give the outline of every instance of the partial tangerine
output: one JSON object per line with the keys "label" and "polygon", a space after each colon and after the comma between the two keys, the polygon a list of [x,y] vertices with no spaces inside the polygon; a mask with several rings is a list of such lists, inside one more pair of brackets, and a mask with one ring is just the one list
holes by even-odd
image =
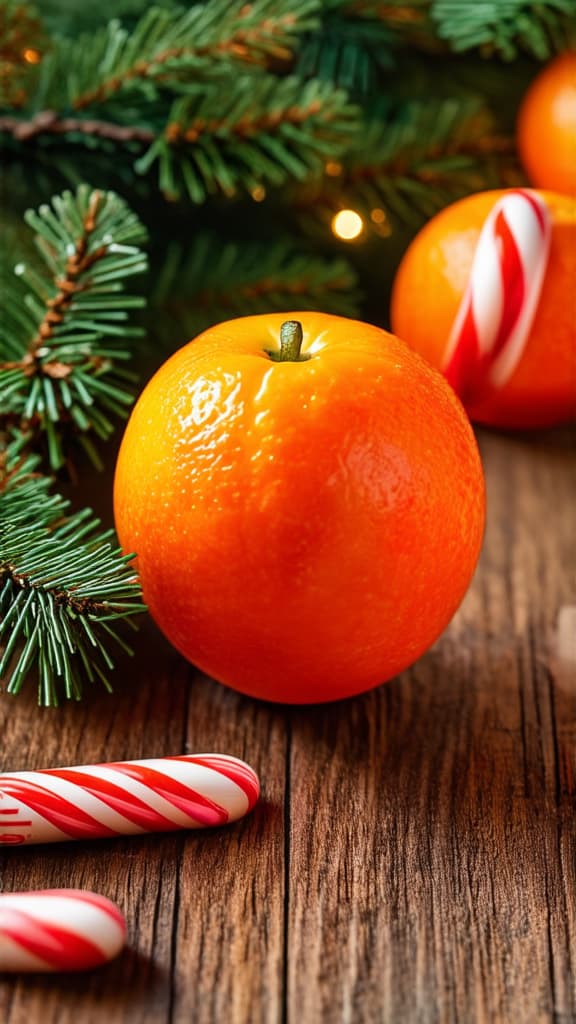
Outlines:
{"label": "partial tangerine", "polygon": [[576,196],[576,52],[569,51],[553,59],[537,76],[531,84],[520,107],[517,128],[518,147],[521,160],[531,183],[540,188]]}
{"label": "partial tangerine", "polygon": [[[473,421],[503,428],[531,428],[553,426],[576,417],[576,307],[574,299],[574,282],[576,278],[576,200],[550,192],[540,192],[550,212],[552,230],[549,257],[537,308],[521,359],[503,387],[488,387],[480,397],[467,404],[467,410]],[[482,227],[489,213],[506,191],[494,190],[469,196],[445,208],[427,223],[408,248],[397,271],[392,294],[391,319],[393,331],[431,364],[442,369],[449,336],[468,283],[474,255]]]}

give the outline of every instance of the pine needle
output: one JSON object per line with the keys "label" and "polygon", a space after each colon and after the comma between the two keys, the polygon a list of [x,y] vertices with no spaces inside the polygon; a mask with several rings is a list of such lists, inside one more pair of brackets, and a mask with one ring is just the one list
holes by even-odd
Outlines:
{"label": "pine needle", "polygon": [[[438,99],[403,101],[395,105],[385,100],[374,105],[361,134],[335,167],[335,175],[328,174],[314,183],[307,183],[297,197],[324,218],[329,212],[350,205],[368,220],[373,209],[380,209],[386,218],[414,227],[448,203],[476,188],[488,187],[491,164],[511,154],[512,141],[495,133],[491,116],[480,100],[472,96],[464,96],[458,99]],[[494,174],[494,188],[498,179]]]}
{"label": "pine needle", "polygon": [[476,3],[465,0],[432,0],[431,16],[440,38],[447,41],[454,52],[463,52],[478,48],[486,56],[496,54],[507,60],[513,60],[523,51],[541,60],[550,58],[554,53],[567,47],[571,38],[574,43],[576,6],[573,0],[482,0]]}
{"label": "pine needle", "polygon": [[56,706],[60,697],[79,700],[85,683],[99,680],[110,690],[108,674],[114,663],[109,650],[111,641],[125,651],[132,652],[109,622],[125,619],[145,610],[130,556],[123,555],[114,542],[112,532],[99,530],[99,522],[88,509],[69,514],[67,501],[52,492],[51,481],[39,473],[40,457],[25,452],[31,438],[21,435],[0,446],[0,645],[0,682],[7,693],[16,695],[31,675],[37,676],[38,702],[44,706]]}
{"label": "pine needle", "polygon": [[136,165],[142,174],[157,162],[161,190],[168,198],[177,198],[184,190],[193,203],[202,203],[209,195],[221,193],[231,196],[240,188],[250,191],[264,182],[279,186],[289,179],[303,180],[312,172],[321,168],[326,159],[337,157],[355,134],[357,127],[357,109],[347,102],[346,95],[317,80],[306,82],[294,77],[277,78],[270,75],[255,77],[241,76],[236,79],[233,90],[224,97],[219,87],[188,91],[174,103],[163,135]]}
{"label": "pine needle", "polygon": [[144,228],[122,200],[112,192],[99,192],[81,184],[75,193],[65,192],[36,211],[28,211],[25,220],[35,230],[37,245],[46,269],[38,271],[23,261],[15,266],[16,282],[3,296],[3,331],[0,341],[0,423],[12,423],[45,436],[51,470],[61,468],[66,458],[65,441],[71,432],[107,438],[113,430],[113,418],[124,416],[133,399],[129,387],[132,376],[118,365],[130,358],[130,348],[126,341],[143,333],[128,323],[131,311],[145,305],[142,297],[125,295],[124,279],[147,270],[147,259],[138,245],[145,239]]}
{"label": "pine needle", "polygon": [[211,0],[186,7],[150,6],[130,31],[114,17],[102,30],[75,38],[61,39],[51,55],[44,61],[37,89],[36,110],[47,109],[84,111],[90,108],[103,109],[133,95],[145,102],[154,99],[159,87],[168,88],[181,81],[205,82],[222,72],[237,72],[240,67],[263,68],[274,62],[287,63],[291,58],[299,35],[316,24],[320,0],[253,0],[249,5],[228,0]]}

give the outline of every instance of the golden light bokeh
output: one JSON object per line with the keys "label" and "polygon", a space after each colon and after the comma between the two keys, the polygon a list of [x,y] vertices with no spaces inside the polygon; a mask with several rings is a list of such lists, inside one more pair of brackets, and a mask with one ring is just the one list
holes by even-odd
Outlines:
{"label": "golden light bokeh", "polygon": [[263,201],[266,196],[266,191],[265,187],[261,185],[257,185],[251,190],[251,195],[254,201],[259,202]]}
{"label": "golden light bokeh", "polygon": [[364,222],[362,218],[356,211],[349,209],[342,209],[332,218],[331,227],[333,234],[342,240],[351,241],[359,237],[364,228]]}
{"label": "golden light bokeh", "polygon": [[392,227],[384,210],[380,208],[372,208],[370,215],[371,220],[375,226],[375,232],[382,237],[389,237],[392,233]]}
{"label": "golden light bokeh", "polygon": [[41,59],[41,55],[36,49],[26,48],[22,53],[23,58],[27,63],[32,64],[38,64]]}

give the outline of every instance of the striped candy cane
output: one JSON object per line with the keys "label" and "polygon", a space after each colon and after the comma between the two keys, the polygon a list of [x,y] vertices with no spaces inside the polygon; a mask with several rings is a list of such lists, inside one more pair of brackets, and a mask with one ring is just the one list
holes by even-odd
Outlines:
{"label": "striped candy cane", "polygon": [[216,754],[203,754],[25,772],[0,775],[0,845],[16,845],[96,838],[223,825],[241,818],[252,809],[259,795],[259,778],[245,762],[233,757]]}
{"label": "striped candy cane", "polygon": [[100,895],[80,890],[66,889],[19,893],[0,894],[0,972],[14,971],[43,972],[84,970],[102,965],[117,955],[125,945],[126,929],[124,917],[111,901]]}
{"label": "striped candy cane", "polygon": [[446,350],[443,369],[446,378],[465,403],[477,399],[488,386],[500,388],[509,380],[522,355],[537,308],[548,260],[551,234],[551,219],[547,206],[537,193],[521,189],[508,191],[495,205],[484,223],[474,255],[468,286],[455,319]]}

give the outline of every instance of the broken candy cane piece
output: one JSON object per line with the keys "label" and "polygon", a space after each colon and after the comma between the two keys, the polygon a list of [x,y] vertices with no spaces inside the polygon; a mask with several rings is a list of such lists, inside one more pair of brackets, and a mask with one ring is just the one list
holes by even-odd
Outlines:
{"label": "broken candy cane piece", "polygon": [[99,894],[75,889],[55,890],[0,894],[0,972],[48,972],[85,970],[103,965],[118,955],[125,943],[126,927],[124,918],[114,903]]}

